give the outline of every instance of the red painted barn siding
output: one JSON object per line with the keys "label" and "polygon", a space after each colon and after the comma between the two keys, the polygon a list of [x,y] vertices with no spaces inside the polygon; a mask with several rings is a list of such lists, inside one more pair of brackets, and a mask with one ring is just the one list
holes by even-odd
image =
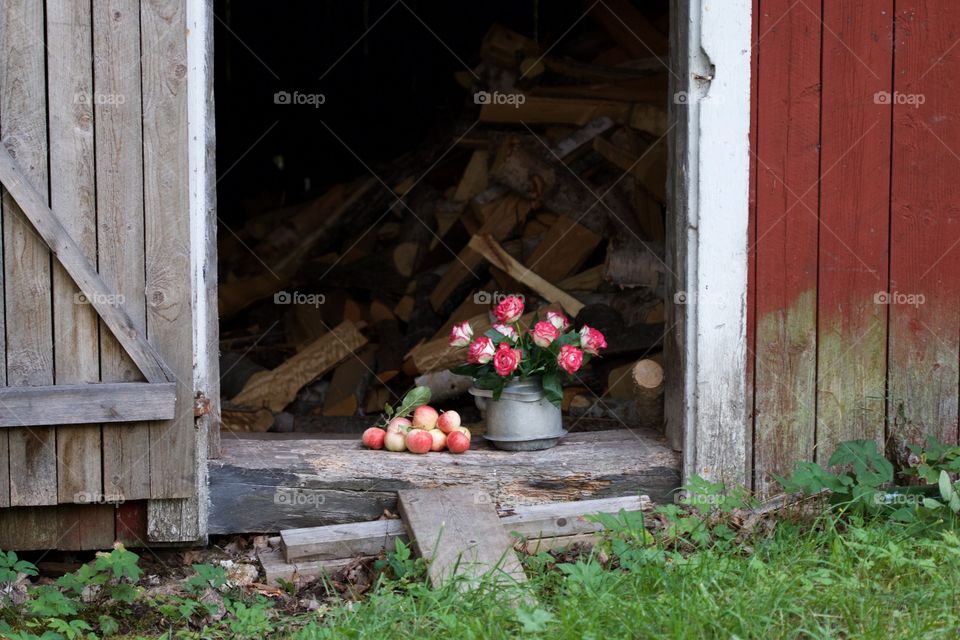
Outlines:
{"label": "red painted barn siding", "polygon": [[851,0],[817,3],[806,0],[754,0],[751,238],[748,336],[751,347],[754,414],[754,482],[759,490],[768,488],[772,473],[787,473],[797,459],[827,460],[839,441],[857,438],[918,442],[926,433],[957,442],[958,364],[960,360],[960,180],[960,111],[955,106],[960,60],[960,5],[950,0]]}

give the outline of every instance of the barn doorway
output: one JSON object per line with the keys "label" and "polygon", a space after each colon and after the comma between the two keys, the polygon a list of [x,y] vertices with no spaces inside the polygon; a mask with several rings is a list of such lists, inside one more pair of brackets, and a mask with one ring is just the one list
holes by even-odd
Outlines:
{"label": "barn doorway", "polygon": [[[670,2],[591,2],[361,3],[314,2],[262,9],[229,0],[216,0],[214,10],[221,383],[224,469],[281,469],[262,498],[276,526],[304,526],[302,514],[285,508],[275,491],[289,487],[289,474],[326,468],[325,485],[356,480],[367,460],[351,461],[362,431],[415,384],[431,386],[436,407],[455,409],[482,435],[482,416],[464,380],[446,371],[461,361],[446,345],[451,326],[466,319],[483,324],[493,301],[510,293],[523,294],[529,310],[555,308],[606,333],[609,350],[565,385],[562,413],[584,472],[620,478],[589,490],[562,483],[545,499],[573,499],[623,489],[655,467],[662,471],[648,483],[665,496],[678,482],[679,425],[670,434],[663,414],[663,381],[679,375],[679,361],[669,350],[676,308],[686,303],[671,241],[668,144],[673,134],[670,114],[689,99],[670,64]],[[515,485],[529,488],[552,459],[505,458],[474,437],[474,460],[486,456],[493,466],[524,468]],[[216,512],[236,511],[237,504],[217,503],[217,486],[241,481],[234,475],[219,475],[213,462],[211,534],[238,526],[220,521]],[[409,482],[409,457],[383,455],[404,461],[366,470],[388,484]],[[390,500],[365,485],[370,504],[351,503],[355,518],[375,517]],[[470,242],[481,236],[510,259],[498,264]],[[636,441],[650,457],[615,452]],[[450,457],[432,457],[431,471],[442,475]],[[649,379],[637,379],[635,364],[646,361]],[[245,530],[272,530],[254,517]],[[585,451],[599,452],[595,463],[581,458]],[[308,497],[313,489],[298,484],[293,490]]]}

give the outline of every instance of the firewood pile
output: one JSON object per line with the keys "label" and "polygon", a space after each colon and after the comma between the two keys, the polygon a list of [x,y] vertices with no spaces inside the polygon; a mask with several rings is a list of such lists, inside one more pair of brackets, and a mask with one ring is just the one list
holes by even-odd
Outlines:
{"label": "firewood pile", "polygon": [[667,114],[666,24],[648,21],[627,3],[611,2],[618,18],[596,11],[596,27],[588,36],[550,47],[496,25],[484,36],[475,70],[455,74],[465,93],[464,115],[453,131],[375,171],[377,175],[335,185],[313,200],[251,216],[235,233],[222,233],[220,291],[223,427],[235,431],[325,430],[316,426],[343,417],[377,414],[415,383],[431,387],[435,401],[470,406],[469,381],[446,371],[462,361],[463,353],[447,346],[452,324],[468,319],[478,334],[491,326],[489,311],[501,295],[524,294],[528,310],[559,309],[606,334],[609,349],[565,389],[564,412],[574,418],[607,420],[612,428],[625,425],[662,426],[663,367],[658,355],[664,329],[664,222]]}

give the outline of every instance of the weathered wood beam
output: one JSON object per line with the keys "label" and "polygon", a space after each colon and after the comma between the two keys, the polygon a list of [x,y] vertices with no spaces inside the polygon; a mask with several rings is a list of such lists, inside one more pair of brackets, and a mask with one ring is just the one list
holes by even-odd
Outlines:
{"label": "weathered wood beam", "polygon": [[244,434],[222,440],[222,458],[208,461],[210,480],[209,533],[266,532],[377,519],[387,509],[396,512],[398,489],[462,486],[489,493],[503,507],[643,494],[658,502],[667,502],[679,484],[679,458],[656,432],[638,429],[569,434],[553,449],[537,452],[504,452],[490,448],[479,436],[474,439],[471,450],[453,460],[451,454],[435,453],[420,457],[411,465],[411,455],[363,449],[358,437],[347,439],[281,439],[259,434],[256,439]]}
{"label": "weathered wood beam", "polygon": [[[308,560],[328,560],[378,554],[383,549],[392,549],[397,538],[407,541],[406,530],[400,519],[385,519],[339,525],[285,530],[280,532],[285,557],[288,562]],[[597,532],[604,528],[599,523],[586,517],[601,513],[616,514],[622,511],[633,512],[649,508],[652,504],[647,496],[630,496],[537,505],[520,505],[509,515],[501,516],[500,523],[506,533],[530,539],[578,535]],[[486,493],[476,495],[487,498]]]}
{"label": "weathered wood beam", "polygon": [[0,181],[22,210],[40,236],[120,343],[149,382],[165,382],[174,380],[174,376],[156,350],[147,340],[144,328],[132,319],[118,299],[115,291],[108,286],[66,229],[56,213],[47,205],[45,196],[41,195],[5,146],[0,145]]}
{"label": "weathered wood beam", "polygon": [[70,424],[90,424],[95,426],[101,423],[130,422],[173,419],[175,415],[176,396],[175,383],[132,383],[103,383],[0,388],[0,427],[16,427]]}

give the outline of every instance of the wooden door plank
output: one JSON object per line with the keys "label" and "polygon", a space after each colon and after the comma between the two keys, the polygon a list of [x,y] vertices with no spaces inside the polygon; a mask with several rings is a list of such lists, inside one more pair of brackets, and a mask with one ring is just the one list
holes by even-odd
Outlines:
{"label": "wooden door plank", "polygon": [[[3,218],[6,331],[9,338],[6,363],[8,386],[53,384],[53,358],[50,251],[30,224],[29,203],[21,201],[9,172],[0,171],[0,178],[7,190]],[[16,181],[36,185],[45,193],[47,189],[46,89],[43,4],[29,0],[11,0],[0,7],[0,40],[4,48],[0,65],[0,135],[5,143],[0,146],[0,165],[8,166],[14,153],[26,172],[18,176]],[[57,475],[55,429],[49,428],[21,428],[9,434],[10,505],[48,505],[57,503]],[[36,206],[47,208],[47,197],[35,193]]]}
{"label": "wooden door plank", "polygon": [[47,206],[46,201],[21,166],[5,148],[0,147],[0,180],[28,219],[36,233],[31,231],[31,238],[48,245],[87,299],[141,369],[149,382],[167,382],[171,374],[156,350],[146,340],[142,330],[129,316],[115,294],[106,284],[63,226],[60,216]]}
{"label": "wooden door plank", "polygon": [[141,81],[143,101],[143,152],[147,329],[150,341],[163,355],[177,381],[179,416],[174,421],[150,423],[150,474],[152,498],[184,498],[196,495],[196,437],[192,410],[193,382],[193,338],[188,186],[186,20],[184,3],[180,0],[148,0],[140,5],[141,57]]}
{"label": "wooden door plank", "polygon": [[[0,427],[25,427],[57,424],[87,425],[75,428],[90,430],[99,437],[99,427],[94,423],[107,422],[131,422],[175,418],[176,383],[104,383],[92,384],[16,387],[0,387]],[[74,502],[72,496],[66,502]],[[94,492],[99,493],[99,484]]]}
{"label": "wooden door plank", "polygon": [[758,98],[756,256],[756,328],[755,443],[754,452],[756,488],[762,492],[770,485],[770,473],[787,473],[796,460],[812,459],[815,433],[816,330],[819,137],[821,28],[818,6],[803,10],[787,0],[770,0],[762,3],[759,28],[763,36],[759,41]]}
{"label": "wooden door plank", "polygon": [[956,3],[948,0],[906,0],[897,2],[893,114],[893,152],[890,268],[888,418],[892,434],[898,442],[922,440],[922,435],[932,435],[946,442],[958,442],[958,354],[960,347],[960,183],[955,177],[960,165],[960,131],[956,119],[956,96],[960,87],[960,56],[954,46],[960,23]]}
{"label": "wooden door plank", "polygon": [[877,303],[877,293],[885,291],[887,282],[890,175],[890,105],[874,97],[892,89],[893,34],[893,1],[861,0],[824,5],[825,32],[837,34],[823,39],[820,219],[817,360],[817,410],[816,461],[824,465],[842,440],[875,439],[881,446],[884,438],[887,322],[886,306]]}
{"label": "wooden door plank", "polygon": [[439,587],[455,576],[466,577],[465,587],[475,586],[485,574],[494,575],[497,581],[523,582],[527,579],[513,548],[512,541],[501,525],[495,508],[488,495],[482,494],[486,499],[480,499],[482,492],[468,488],[402,490],[398,492],[398,504],[400,513],[416,551],[428,561],[428,573],[432,586]]}
{"label": "wooden door plank", "polygon": [[[129,314],[141,327],[146,327],[144,248],[142,113],[140,86],[140,20],[138,0],[104,0],[93,4],[94,62],[94,81],[99,93],[110,98],[98,101],[95,107],[97,168],[97,234],[99,246],[99,270],[102,277],[124,301]],[[150,496],[149,458],[150,444],[149,424],[105,425],[103,429],[103,451],[104,481],[107,493],[123,495],[126,501],[145,499]],[[132,382],[144,379],[139,369],[114,336],[104,329],[101,333],[101,377],[104,382]]]}
{"label": "wooden door plank", "polygon": [[[62,221],[67,232],[74,238],[87,260],[97,261],[93,112],[92,47],[90,7],[67,0],[51,0],[47,4],[48,97],[50,150],[50,199],[52,208],[66,213]],[[100,379],[98,320],[93,308],[85,304],[78,288],[61,264],[53,264],[53,314],[55,382],[59,384],[95,383]],[[63,504],[102,495],[101,429],[93,426],[78,427],[62,426],[56,430],[58,500]],[[47,424],[58,424],[56,418]],[[62,415],[72,415],[68,409]]]}

